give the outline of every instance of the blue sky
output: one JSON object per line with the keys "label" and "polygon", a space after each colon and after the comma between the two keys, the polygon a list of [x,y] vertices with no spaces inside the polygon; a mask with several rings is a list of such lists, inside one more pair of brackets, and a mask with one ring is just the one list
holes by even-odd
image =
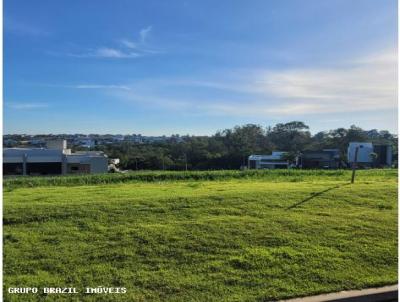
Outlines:
{"label": "blue sky", "polygon": [[203,1],[177,0],[162,1],[98,0],[4,0],[4,133],[141,133],[145,135],[180,134],[213,134],[217,130],[247,123],[255,123],[264,126],[295,120],[305,121],[314,132],[357,124],[366,129],[386,129],[397,133],[397,5],[395,0],[300,0],[241,0]]}

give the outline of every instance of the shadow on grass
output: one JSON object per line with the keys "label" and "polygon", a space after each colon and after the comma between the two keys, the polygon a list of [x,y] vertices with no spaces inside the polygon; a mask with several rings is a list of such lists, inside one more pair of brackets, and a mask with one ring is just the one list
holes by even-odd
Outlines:
{"label": "shadow on grass", "polygon": [[314,193],[309,197],[298,202],[285,209],[288,210],[289,210],[297,207],[315,198],[316,197],[323,195],[323,194],[332,190],[340,188],[351,184],[349,183],[345,183],[343,184],[337,185],[321,191],[319,192]]}

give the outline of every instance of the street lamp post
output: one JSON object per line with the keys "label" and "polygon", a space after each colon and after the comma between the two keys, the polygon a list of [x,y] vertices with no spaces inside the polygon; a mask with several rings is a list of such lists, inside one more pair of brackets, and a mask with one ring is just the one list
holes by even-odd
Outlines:
{"label": "street lamp post", "polygon": [[352,176],[351,181],[352,185],[354,183],[356,170],[357,164],[357,159],[358,155],[359,147],[356,147],[355,152],[354,161],[352,167]]}

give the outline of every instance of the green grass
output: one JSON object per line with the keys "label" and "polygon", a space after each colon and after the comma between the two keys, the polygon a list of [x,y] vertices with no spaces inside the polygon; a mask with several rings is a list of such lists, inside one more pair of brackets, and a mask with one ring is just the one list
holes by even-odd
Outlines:
{"label": "green grass", "polygon": [[[230,171],[208,172],[144,172],[133,174],[77,177],[10,179],[4,182],[4,287],[16,286],[31,287],[57,286],[76,287],[80,290],[87,286],[127,287],[127,294],[113,295],[12,295],[5,293],[5,301],[124,301],[264,301],[397,283],[397,170],[370,170],[357,172],[356,184],[349,184],[350,171],[291,171],[241,172]],[[81,181],[91,185],[80,185]]]}
{"label": "green grass", "polygon": [[[247,170],[243,171],[233,170],[207,171],[140,171],[127,173],[109,174],[94,174],[74,176],[26,177],[13,177],[5,178],[3,184],[4,188],[10,190],[17,187],[59,186],[69,186],[99,184],[108,184],[119,183],[173,181],[178,181],[219,180],[242,179],[260,179],[272,181],[288,181],[319,180],[322,178],[328,178],[334,180],[344,180],[350,178],[351,170],[299,170],[293,169],[291,170],[283,169],[281,170]],[[356,172],[364,178],[388,178],[397,176],[397,171],[392,169],[386,170],[363,170]]]}

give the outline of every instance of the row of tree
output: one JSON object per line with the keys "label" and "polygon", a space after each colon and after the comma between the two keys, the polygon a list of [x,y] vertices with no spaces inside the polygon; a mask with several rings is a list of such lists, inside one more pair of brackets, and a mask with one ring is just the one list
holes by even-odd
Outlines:
{"label": "row of tree", "polygon": [[392,134],[388,131],[371,130],[367,131],[353,125],[349,129],[343,128],[311,134],[307,125],[299,121],[293,121],[288,123],[280,123],[272,127],[263,128],[261,125],[249,124],[220,131],[211,136],[196,136],[188,137],[182,142],[168,142],[148,144],[137,144],[126,142],[103,146],[98,146],[94,149],[103,151],[112,158],[120,158],[120,168],[132,170],[153,169],[178,170],[237,169],[246,164],[247,157],[252,154],[269,154],[273,151],[287,151],[293,157],[302,151],[332,148],[339,149],[343,160],[345,161],[348,144],[352,141],[365,142],[365,141],[383,144],[393,144],[394,158],[397,158],[397,136]]}

